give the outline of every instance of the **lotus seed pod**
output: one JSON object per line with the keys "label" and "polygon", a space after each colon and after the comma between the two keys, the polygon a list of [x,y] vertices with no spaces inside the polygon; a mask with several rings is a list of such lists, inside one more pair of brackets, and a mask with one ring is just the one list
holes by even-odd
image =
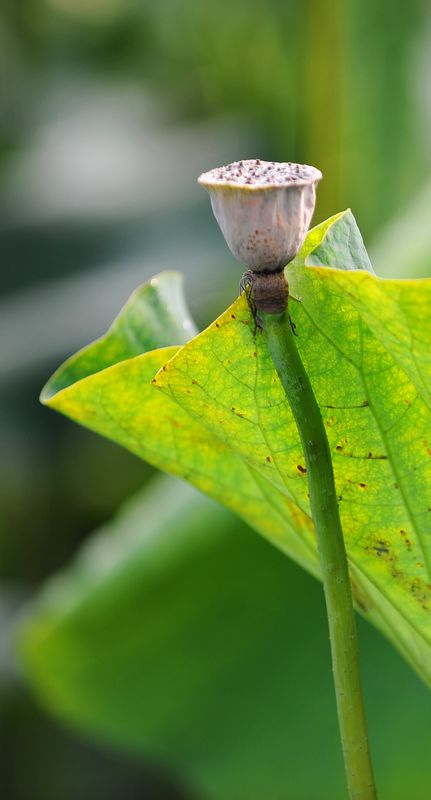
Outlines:
{"label": "lotus seed pod", "polygon": [[305,239],[315,207],[316,185],[322,177],[322,173],[312,166],[289,163],[268,162],[255,159],[235,162],[202,174],[197,181],[209,191],[213,211],[231,252],[240,263],[254,272],[278,272],[294,258]]}

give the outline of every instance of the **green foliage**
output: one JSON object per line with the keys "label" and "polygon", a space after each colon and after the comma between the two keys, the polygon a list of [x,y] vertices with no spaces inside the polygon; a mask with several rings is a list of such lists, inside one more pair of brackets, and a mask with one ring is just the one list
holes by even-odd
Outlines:
{"label": "green foliage", "polygon": [[319,214],[352,201],[368,233],[375,230],[377,220],[386,221],[412,198],[428,167],[427,130],[424,98],[413,88],[424,82],[421,73],[423,33],[428,23],[428,6],[416,0],[407,4],[401,0],[377,4],[371,0],[350,0],[344,3],[325,4],[318,0],[302,3],[274,0],[218,0],[214,2],[167,0],[160,4],[131,0],[91,3],[74,0],[32,3],[7,1],[4,15],[22,49],[20,61],[29,61],[28,70],[34,70],[36,55],[55,72],[61,56],[70,70],[70,52],[86,73],[126,75],[164,93],[180,117],[192,118],[231,114],[242,117],[246,127],[263,139],[259,154],[280,160],[308,160],[333,177],[319,188]]}
{"label": "green foliage", "polygon": [[120,362],[154,349],[170,345],[174,342],[178,344],[185,343],[196,331],[194,324],[191,320],[184,302],[181,277],[178,273],[170,272],[154,278],[148,283],[138,288],[132,295],[105,335],[90,346],[84,348],[65,362],[62,366],[52,377],[42,393],[41,398],[44,402],[61,390],[83,379]]}
{"label": "green foliage", "polygon": [[[47,710],[89,737],[152,760],[190,787],[193,796],[219,800],[302,800],[345,797],[345,790],[331,677],[327,626],[321,587],[220,505],[165,476],[146,488],[109,525],[98,531],[68,568],[49,582],[30,607],[18,640],[25,675]],[[360,627],[363,668],[377,773],[382,795],[393,800],[426,800],[430,792],[427,754],[431,696],[379,635],[364,624]],[[403,757],[394,760],[393,752],[402,752]]]}
{"label": "green foliage", "polygon": [[[351,213],[338,215],[311,231],[300,255],[286,270],[293,298],[289,308],[298,332],[298,346],[323,414],[330,444],[354,594],[358,608],[387,635],[427,682],[431,682],[430,660],[431,558],[429,535],[431,471],[430,408],[430,337],[431,283],[427,281],[381,281],[367,271],[368,259]],[[42,396],[49,406],[121,444],[159,468],[181,476],[240,515],[246,521],[313,574],[319,576],[319,562],[309,504],[306,472],[296,428],[262,336],[255,334],[246,301],[242,296],[210,327],[182,348],[164,347],[137,355],[133,330],[140,320],[130,304],[115,325],[122,329],[125,314],[131,331],[128,339],[122,338],[121,359],[112,365],[114,331],[65,363],[46,387]],[[152,338],[152,347],[166,343],[160,332]],[[344,271],[354,258],[362,270]],[[157,279],[163,286],[174,279],[168,274]],[[333,268],[302,266],[313,261]]]}

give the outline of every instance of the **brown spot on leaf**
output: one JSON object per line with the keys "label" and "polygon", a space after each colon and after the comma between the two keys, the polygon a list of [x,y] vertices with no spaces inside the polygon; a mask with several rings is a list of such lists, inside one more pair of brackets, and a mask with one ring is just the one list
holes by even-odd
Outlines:
{"label": "brown spot on leaf", "polygon": [[379,543],[373,547],[373,549],[378,557],[389,554],[389,550],[386,546],[384,542],[380,541],[379,542]]}
{"label": "brown spot on leaf", "polygon": [[297,466],[298,471],[302,474],[306,474],[307,473],[307,469],[301,465],[299,463]]}

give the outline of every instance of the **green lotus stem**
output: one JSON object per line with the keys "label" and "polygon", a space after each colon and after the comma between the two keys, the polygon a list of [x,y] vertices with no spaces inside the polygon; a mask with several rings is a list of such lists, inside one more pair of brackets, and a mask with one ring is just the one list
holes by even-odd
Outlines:
{"label": "green lotus stem", "polygon": [[318,541],[329,629],[339,725],[347,779],[351,800],[376,800],[376,792],[369,749],[359,667],[357,634],[346,555],[337,501],[330,450],[319,407],[296,345],[287,310],[280,313],[269,313],[259,310],[259,316],[270,353],[294,416],[303,447],[308,476],[311,510]]}
{"label": "green lotus stem", "polygon": [[328,618],[337,706],[344,758],[351,800],[375,800],[376,794],[369,751],[360,677],[356,626],[344,543],[337,502],[330,451],[318,404],[296,347],[287,309],[288,287],[283,270],[284,265],[293,259],[303,242],[314,211],[317,185],[322,177],[321,171],[308,165],[268,162],[256,159],[235,162],[200,175],[199,181],[209,192],[214,213],[231,251],[246,270],[241,281],[256,323],[262,325],[271,355],[291,407],[301,439],[308,472],[311,509],[318,541]]}

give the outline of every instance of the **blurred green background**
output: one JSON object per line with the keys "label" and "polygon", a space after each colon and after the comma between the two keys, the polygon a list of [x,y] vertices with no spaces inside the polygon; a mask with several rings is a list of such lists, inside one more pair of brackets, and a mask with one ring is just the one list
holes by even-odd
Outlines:
{"label": "blurred green background", "polygon": [[[1,272],[0,299],[0,578],[0,790],[9,800],[68,800],[79,796],[252,800],[327,800],[345,797],[333,704],[326,631],[319,585],[227,514],[170,482],[163,486],[150,468],[125,452],[38,406],[39,389],[61,359],[103,332],[135,286],[163,268],[183,270],[190,307],[200,327],[209,322],[237,294],[238,272],[212,218],[207,198],[195,179],[205,169],[239,158],[256,157],[312,163],[323,170],[315,221],[352,206],[379,276],[431,276],[431,7],[422,0],[332,0],[264,0],[3,0],[0,9],[0,225]],[[26,686],[11,645],[14,627],[48,577],[67,566],[85,542],[136,492],[135,554],[144,572],[127,573],[127,510],[112,534],[118,538],[119,584],[81,598],[78,566],[71,569],[77,613],[66,624],[64,649],[52,654],[57,702],[52,717]],[[365,683],[379,781],[388,800],[429,798],[431,701],[426,690],[377,633],[360,623]],[[66,653],[76,635],[83,652],[95,640],[103,653],[78,678]],[[193,516],[195,527],[168,518],[162,527],[154,497],[163,488],[170,506]],[[178,548],[178,560],[166,565],[146,531],[157,529]],[[67,707],[67,683],[82,688],[82,714]],[[100,562],[109,557],[111,537],[98,534]],[[106,706],[110,686],[123,701]],[[90,676],[106,676],[91,687]],[[121,696],[127,682],[133,697]]]}

